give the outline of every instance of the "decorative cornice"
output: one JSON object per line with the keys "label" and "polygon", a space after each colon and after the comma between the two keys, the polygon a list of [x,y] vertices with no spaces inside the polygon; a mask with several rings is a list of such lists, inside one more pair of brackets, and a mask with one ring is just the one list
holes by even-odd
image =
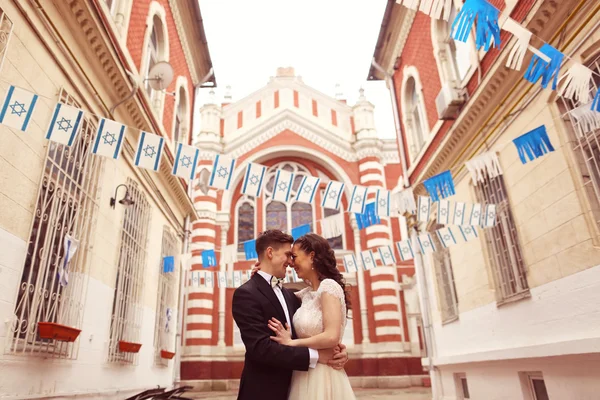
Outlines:
{"label": "decorative cornice", "polygon": [[176,0],[169,0],[169,3],[179,38],[183,51],[187,66],[190,72],[192,78],[192,82],[195,87],[198,83],[199,75],[196,70],[195,64],[194,64],[190,49],[190,46],[184,31],[184,26]]}
{"label": "decorative cornice", "polygon": [[396,60],[395,55],[400,55],[402,52],[406,43],[414,22],[417,12],[413,10],[406,8],[406,20],[402,22],[400,32],[395,42],[394,51],[391,56],[387,66],[386,65],[386,70],[388,74],[393,75],[394,71],[394,67]]}

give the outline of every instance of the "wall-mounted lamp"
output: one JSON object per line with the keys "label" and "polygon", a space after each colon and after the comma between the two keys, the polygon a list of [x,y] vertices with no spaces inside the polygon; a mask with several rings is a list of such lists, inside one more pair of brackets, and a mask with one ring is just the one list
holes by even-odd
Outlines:
{"label": "wall-mounted lamp", "polygon": [[126,188],[126,192],[124,197],[120,200],[119,199],[119,203],[125,206],[129,206],[134,204],[134,200],[131,197],[129,193],[129,189],[127,185],[125,184],[121,184],[116,187],[114,197],[111,197],[110,201],[110,205],[114,210],[115,206],[118,189],[121,187],[125,187]]}

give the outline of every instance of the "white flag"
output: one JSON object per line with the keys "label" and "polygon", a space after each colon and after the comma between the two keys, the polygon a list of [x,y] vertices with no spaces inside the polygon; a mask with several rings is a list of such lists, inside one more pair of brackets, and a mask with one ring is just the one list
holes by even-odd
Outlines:
{"label": "white flag", "polygon": [[190,268],[190,262],[192,257],[192,253],[184,253],[180,255],[180,264],[183,271],[188,271]]}
{"label": "white flag", "polygon": [[125,133],[126,126],[120,123],[108,119],[102,118],[98,127],[92,153],[97,155],[115,159],[119,157]]}
{"label": "white flag", "polygon": [[482,217],[482,208],[481,204],[477,203],[472,205],[471,212],[469,220],[469,225],[474,226],[479,226],[481,225]]}
{"label": "white flag", "polygon": [[262,187],[263,180],[267,167],[262,165],[253,163],[249,163],[246,172],[244,180],[242,187],[242,193],[248,195],[255,197],[259,197]]}
{"label": "white flag", "polygon": [[294,174],[288,171],[279,168],[276,172],[274,184],[273,189],[272,199],[275,201],[279,201],[285,203],[289,201],[290,196],[294,178]]}
{"label": "white flag", "polygon": [[348,208],[348,212],[351,212],[360,214],[364,214],[366,205],[367,194],[368,188],[363,186],[356,185],[353,189],[351,198],[350,203]]}
{"label": "white flag", "polygon": [[490,228],[495,226],[496,224],[496,205],[494,204],[489,204],[487,205],[486,205],[484,218],[482,220],[482,226],[485,228]]}
{"label": "white flag", "polygon": [[298,189],[296,196],[296,201],[306,203],[312,203],[320,182],[320,178],[315,177],[311,176],[304,176],[304,177]]}
{"label": "white flag", "polygon": [[412,214],[416,213],[417,207],[415,200],[414,195],[412,188],[406,188],[398,193],[394,195],[396,202],[396,208],[400,216],[406,212]]}
{"label": "white flag", "polygon": [[75,239],[66,233],[64,240],[64,251],[63,260],[58,272],[59,280],[59,284],[64,287],[68,284],[68,262],[72,259],[74,255],[77,250],[79,244],[79,240]]}
{"label": "white flag", "polygon": [[465,227],[459,226],[460,231],[465,242],[467,242],[478,238],[478,235],[475,227],[473,226],[467,226]]}
{"label": "white flag", "polygon": [[37,95],[29,91],[10,85],[2,103],[3,104],[0,113],[0,123],[25,132],[32,115],[38,99]]}
{"label": "white flag", "polygon": [[344,266],[346,270],[346,272],[356,272],[358,271],[358,267],[355,255],[353,254],[347,254],[349,255],[344,255],[343,260]]}
{"label": "white flag", "polygon": [[164,139],[160,136],[142,131],[138,142],[137,153],[135,157],[135,165],[142,168],[158,171],[160,164],[161,155],[164,144]]}
{"label": "white flag", "polygon": [[401,260],[404,261],[412,260],[414,257],[414,253],[410,239],[406,239],[398,242],[396,242],[396,244]]}
{"label": "white flag", "polygon": [[445,225],[451,224],[450,223],[450,201],[448,200],[439,200],[437,204],[437,220],[438,224]]}
{"label": "white flag", "polygon": [[209,271],[205,271],[204,278],[204,283],[206,287],[210,288],[214,288],[214,277],[213,272]]}
{"label": "white flag", "polygon": [[242,271],[233,271],[233,287],[236,288],[240,287],[242,283]]}
{"label": "white flag", "polygon": [[195,179],[195,174],[200,150],[195,147],[178,143],[174,163],[172,174],[188,180],[192,180]]}
{"label": "white flag", "polygon": [[343,234],[345,229],[344,224],[344,214],[338,213],[325,218],[320,221],[321,227],[321,237],[328,239],[337,237]]}
{"label": "white flag", "polygon": [[428,254],[432,253],[437,250],[436,249],[434,244],[433,239],[429,233],[424,233],[426,234],[420,234],[418,237],[418,241],[420,248],[422,254]]}
{"label": "white flag", "polygon": [[373,253],[371,250],[361,251],[361,259],[363,267],[365,271],[370,270],[376,267],[376,261]]}
{"label": "white flag", "polygon": [[465,216],[466,204],[463,202],[455,202],[454,208],[453,219],[453,224],[456,225],[464,225],[465,221]]}
{"label": "white flag", "polygon": [[83,111],[77,108],[60,103],[56,104],[52,118],[47,130],[46,139],[59,143],[70,146],[72,145],[81,125],[81,121],[83,116]]}
{"label": "white flag", "polygon": [[343,183],[335,181],[330,181],[327,186],[325,192],[322,202],[322,207],[330,209],[339,209],[340,201],[343,193],[344,185]]}
{"label": "white flag", "polygon": [[394,266],[396,265],[396,261],[394,256],[394,252],[392,246],[386,245],[388,246],[382,246],[378,248],[378,252],[381,259],[383,265]]}
{"label": "white flag", "polygon": [[[201,279],[200,271],[193,271],[191,272],[191,276],[192,286],[195,287],[200,287],[200,283]],[[206,279],[205,277],[205,281],[206,283]]]}
{"label": "white flag", "polygon": [[228,190],[230,186],[231,182],[232,175],[235,167],[236,160],[230,157],[225,156],[221,155],[217,155],[213,164],[213,168],[209,182],[209,186],[220,189]]}
{"label": "white flag", "polygon": [[238,260],[238,245],[236,244],[231,244],[226,246],[221,250],[220,265],[224,265],[236,263]]}
{"label": "white flag", "polygon": [[450,227],[446,227],[436,231],[436,233],[438,237],[444,248],[447,248],[457,244],[456,237],[454,233]]}
{"label": "white flag", "polygon": [[427,196],[419,196],[418,199],[418,221],[421,222],[428,222],[430,217],[431,209],[431,198]]}
{"label": "white flag", "polygon": [[218,276],[218,286],[219,288],[223,287],[225,288],[229,287],[227,285],[228,281],[226,272],[222,271],[218,271],[220,272],[217,272]]}
{"label": "white flag", "polygon": [[379,216],[391,216],[391,206],[390,208],[391,195],[390,191],[382,189],[378,189],[376,195],[376,214]]}

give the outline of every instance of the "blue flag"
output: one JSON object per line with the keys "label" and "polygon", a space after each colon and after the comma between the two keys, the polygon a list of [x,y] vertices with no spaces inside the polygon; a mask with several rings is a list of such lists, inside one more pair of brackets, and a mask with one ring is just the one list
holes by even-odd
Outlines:
{"label": "blue flag", "polygon": [[163,259],[163,272],[165,273],[169,273],[174,272],[174,257],[172,256],[165,256]]}

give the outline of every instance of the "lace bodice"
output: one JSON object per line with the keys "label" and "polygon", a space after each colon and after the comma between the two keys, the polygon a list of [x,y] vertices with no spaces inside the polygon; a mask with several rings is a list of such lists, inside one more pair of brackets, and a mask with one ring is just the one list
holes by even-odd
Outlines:
{"label": "lace bodice", "polygon": [[324,279],[321,283],[317,291],[313,291],[310,287],[304,289],[295,294],[302,300],[302,305],[296,312],[293,317],[293,323],[295,331],[299,338],[308,338],[324,332],[321,299],[322,293],[327,293],[339,299],[342,315],[342,336],[346,323],[346,307],[343,289],[338,283],[331,279]]}

